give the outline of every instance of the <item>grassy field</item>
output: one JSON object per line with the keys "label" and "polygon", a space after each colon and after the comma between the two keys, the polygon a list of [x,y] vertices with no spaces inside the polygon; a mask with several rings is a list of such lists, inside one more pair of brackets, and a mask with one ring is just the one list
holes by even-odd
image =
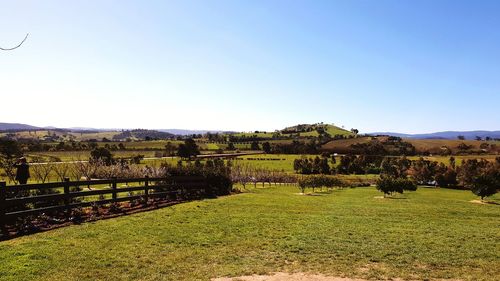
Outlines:
{"label": "grassy field", "polygon": [[[49,157],[56,157],[64,161],[87,160],[90,158],[90,151],[53,151],[51,152],[31,152],[26,154],[29,161],[31,156],[37,156],[46,158]],[[138,151],[130,150],[126,150],[124,151],[112,151],[113,156],[119,158],[126,158],[131,157],[137,155],[143,155],[146,157],[155,157],[155,151],[148,151],[136,150]]]}
{"label": "grassy field", "polygon": [[[257,155],[240,156],[233,162],[236,164],[245,164],[247,163],[253,167],[266,169],[277,170],[283,170],[287,172],[293,173],[293,161],[302,157],[301,155],[279,154],[261,154]],[[306,155],[311,157],[315,157],[317,155]]]}
{"label": "grassy field", "polygon": [[[120,133],[120,131],[111,131],[91,133],[84,133],[64,132],[52,130],[43,130],[35,131],[29,130],[31,131],[23,131],[12,133],[18,138],[25,138],[42,139],[47,136],[52,135],[56,135],[66,140],[87,141],[85,140],[94,139],[100,140],[103,138],[112,139],[114,135]],[[0,133],[0,137],[4,136],[9,133]]]}
{"label": "grassy field", "polygon": [[[298,195],[295,187],[272,187],[223,198],[191,202],[150,212],[63,228],[52,231],[0,242],[0,279],[5,281],[30,280],[156,280],[208,280],[213,277],[258,274],[281,271],[317,272],[335,276],[378,278],[432,279],[493,280],[500,276],[500,206],[469,203],[475,196],[467,191],[421,188],[415,192],[405,194],[405,199],[380,199],[375,197],[381,195],[373,188],[361,188],[341,190],[309,196]],[[499,195],[494,200],[500,201]]]}

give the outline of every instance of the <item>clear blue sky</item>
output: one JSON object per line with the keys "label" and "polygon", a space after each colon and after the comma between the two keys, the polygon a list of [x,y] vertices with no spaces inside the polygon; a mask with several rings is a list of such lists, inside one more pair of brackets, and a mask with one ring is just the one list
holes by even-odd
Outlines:
{"label": "clear blue sky", "polygon": [[0,1],[0,47],[14,46],[28,31],[31,35],[22,47],[14,51],[0,52],[0,122],[13,122],[64,127],[78,126],[116,128],[164,128],[250,130],[272,130],[299,123],[327,122],[358,129],[362,132],[391,131],[411,133],[449,130],[500,129],[500,1],[444,1],[440,0],[390,1],[290,1],[257,0],[200,1]]}

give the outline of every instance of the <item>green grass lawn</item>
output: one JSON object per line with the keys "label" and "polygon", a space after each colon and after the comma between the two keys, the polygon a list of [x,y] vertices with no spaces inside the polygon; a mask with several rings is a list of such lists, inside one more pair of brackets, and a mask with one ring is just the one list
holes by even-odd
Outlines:
{"label": "green grass lawn", "polygon": [[[328,275],[373,278],[435,279],[439,278],[467,280],[494,280],[500,276],[500,206],[475,204],[468,202],[477,197],[467,191],[422,188],[404,195],[405,199],[379,199],[380,193],[373,188],[346,189],[310,196],[299,195],[296,187],[273,186],[223,198],[191,202],[149,212],[63,228],[7,241],[0,242],[0,280],[208,280],[213,277],[258,274],[280,271],[294,271],[323,273]],[[494,199],[500,201],[498,194]]]}

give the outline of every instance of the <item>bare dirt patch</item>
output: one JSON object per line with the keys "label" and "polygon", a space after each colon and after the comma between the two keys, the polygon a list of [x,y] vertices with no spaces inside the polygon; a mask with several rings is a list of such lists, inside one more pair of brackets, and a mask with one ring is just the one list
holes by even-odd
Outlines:
{"label": "bare dirt patch", "polygon": [[266,275],[257,275],[234,277],[227,277],[215,278],[211,281],[368,281],[365,279],[358,279],[339,277],[335,277],[318,274],[296,273],[285,273],[279,272],[274,274]]}
{"label": "bare dirt patch", "polygon": [[409,199],[405,197],[401,197],[385,196],[387,197],[381,196],[374,196],[375,199],[383,199],[394,200],[407,199]]}
{"label": "bare dirt patch", "polygon": [[[254,275],[234,277],[224,277],[214,278],[210,281],[370,281],[366,279],[341,277],[328,276],[321,274],[299,273],[290,273],[278,272],[276,273],[272,273],[268,275]],[[461,281],[456,279],[436,279],[436,281]],[[389,279],[382,279],[385,280],[398,281],[402,281],[405,279],[395,278]],[[365,269],[370,270],[371,265],[367,265],[369,266],[362,268]],[[416,281],[421,279],[414,279],[406,281]]]}
{"label": "bare dirt patch", "polygon": [[310,193],[294,193],[295,195],[308,196],[322,196],[325,194]]}
{"label": "bare dirt patch", "polygon": [[475,199],[476,200],[473,200],[469,201],[469,202],[477,204],[490,205],[500,205],[499,203],[490,201],[483,201]]}

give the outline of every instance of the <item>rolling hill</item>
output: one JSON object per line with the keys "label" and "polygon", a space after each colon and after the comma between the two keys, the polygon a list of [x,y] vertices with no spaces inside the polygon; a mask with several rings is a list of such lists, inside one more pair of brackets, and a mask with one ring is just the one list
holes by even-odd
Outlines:
{"label": "rolling hill", "polygon": [[42,129],[44,128],[29,125],[25,124],[15,123],[0,123],[0,131],[22,130],[37,130]]}
{"label": "rolling hill", "polygon": [[302,136],[318,136],[321,132],[325,132],[329,134],[329,135],[333,137],[337,135],[348,136],[354,135],[352,132],[336,126],[331,124],[315,123],[317,124],[300,124],[282,129],[280,132],[283,134],[299,134]]}
{"label": "rolling hill", "polygon": [[500,138],[500,131],[492,131],[478,130],[476,131],[447,131],[431,133],[423,134],[407,134],[391,132],[379,132],[369,133],[369,135],[383,135],[394,136],[403,138],[416,139],[456,139],[460,136],[464,136],[466,140],[474,140],[477,136],[483,139],[487,137],[493,138]]}

